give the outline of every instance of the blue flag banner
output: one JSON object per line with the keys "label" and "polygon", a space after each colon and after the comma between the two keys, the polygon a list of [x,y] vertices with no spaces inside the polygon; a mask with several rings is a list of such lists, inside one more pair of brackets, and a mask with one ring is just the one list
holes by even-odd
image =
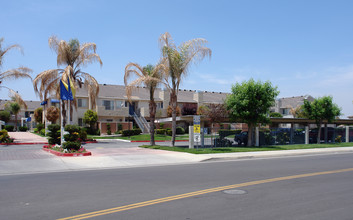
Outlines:
{"label": "blue flag banner", "polygon": [[60,96],[61,100],[73,100],[73,95],[70,87],[70,83],[68,83],[68,86],[67,89],[62,81],[61,79],[60,82]]}

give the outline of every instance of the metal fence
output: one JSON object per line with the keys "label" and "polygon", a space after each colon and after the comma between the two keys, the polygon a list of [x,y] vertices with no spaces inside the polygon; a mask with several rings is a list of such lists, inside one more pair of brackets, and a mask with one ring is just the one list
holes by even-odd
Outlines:
{"label": "metal fence", "polygon": [[[243,146],[247,146],[247,132],[243,132],[240,130],[228,130],[217,128],[201,128],[201,141],[197,143],[194,143],[196,148],[232,147]],[[305,144],[305,127],[299,127],[297,128],[277,128],[265,129],[263,128],[259,129],[259,146],[279,145],[300,144]],[[346,142],[346,128],[333,128],[329,127],[326,134],[325,128],[321,128],[321,134],[320,143],[327,143]],[[309,143],[317,143],[318,129],[310,129],[309,132]],[[349,127],[349,142],[353,142],[353,127]],[[253,140],[255,140],[255,132],[253,132]]]}

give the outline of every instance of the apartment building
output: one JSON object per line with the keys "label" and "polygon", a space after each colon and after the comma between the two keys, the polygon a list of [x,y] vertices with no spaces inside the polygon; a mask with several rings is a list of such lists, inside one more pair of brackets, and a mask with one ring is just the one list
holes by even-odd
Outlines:
{"label": "apartment building", "polygon": [[309,95],[304,95],[306,96],[298,96],[292,97],[280,98],[276,99],[275,106],[271,107],[270,110],[272,112],[277,112],[283,115],[284,118],[291,118],[295,117],[291,114],[291,109],[294,109],[304,104],[304,100],[306,100],[310,102],[314,101],[314,99],[313,97]]}

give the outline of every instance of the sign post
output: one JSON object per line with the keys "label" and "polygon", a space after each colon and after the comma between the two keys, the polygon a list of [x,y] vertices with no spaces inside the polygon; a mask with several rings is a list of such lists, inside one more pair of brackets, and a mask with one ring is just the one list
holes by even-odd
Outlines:
{"label": "sign post", "polygon": [[201,120],[199,115],[195,115],[197,116],[193,116],[194,132],[194,142],[196,143],[197,147],[201,141],[201,129],[200,124]]}

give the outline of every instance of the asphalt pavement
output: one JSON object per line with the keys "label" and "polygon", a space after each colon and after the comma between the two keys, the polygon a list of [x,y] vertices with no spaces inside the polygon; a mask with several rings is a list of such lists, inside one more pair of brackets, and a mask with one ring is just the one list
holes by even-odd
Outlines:
{"label": "asphalt pavement", "polygon": [[1,219],[96,219],[115,219],[134,220],[138,219],[169,220],[189,219],[194,220],[212,220],[216,219],[229,220],[239,219],[246,220],[271,220],[275,219],[292,220],[317,219],[323,220],[342,219],[352,219],[353,190],[352,186],[353,176],[353,153],[344,154],[330,154],[310,156],[240,160],[186,164],[179,164],[175,166],[132,167],[128,169],[113,169],[70,172],[45,173],[26,175],[0,175],[0,207]]}
{"label": "asphalt pavement", "polygon": [[[63,157],[55,156],[42,150],[43,144],[38,144],[38,142],[45,143],[45,139],[36,135],[26,132],[14,132],[15,134],[10,133],[11,136],[17,135],[16,141],[21,145],[0,145],[0,175],[40,173],[103,169],[123,168],[134,167],[160,166],[178,164],[186,164],[203,162],[208,161],[231,160],[238,160],[260,158],[296,156],[347,153],[353,152],[353,147],[296,150],[274,151],[252,152],[231,153],[209,154],[201,154],[197,155],[188,153],[139,148],[142,143],[132,143],[116,139],[104,140],[98,140],[98,143],[90,143],[85,145],[85,149],[92,152],[92,156],[78,157]],[[170,146],[170,142],[162,142],[161,145]],[[176,143],[179,145],[185,145],[185,143]],[[18,139],[22,138],[22,142]]]}

